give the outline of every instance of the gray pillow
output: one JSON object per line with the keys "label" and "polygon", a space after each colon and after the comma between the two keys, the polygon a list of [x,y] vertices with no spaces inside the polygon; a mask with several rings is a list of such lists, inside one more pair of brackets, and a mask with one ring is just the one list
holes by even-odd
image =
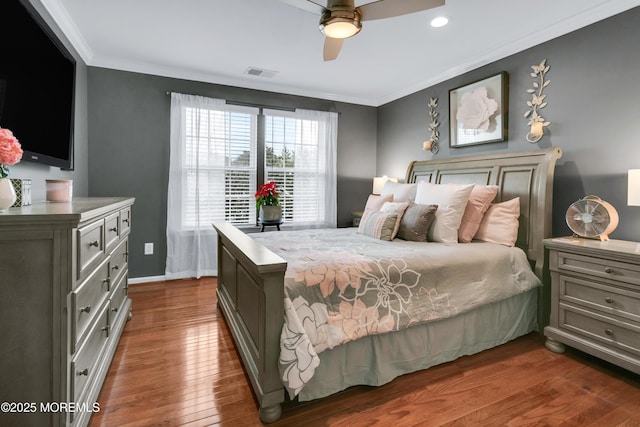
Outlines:
{"label": "gray pillow", "polygon": [[398,230],[397,237],[404,240],[412,241],[427,242],[427,232],[435,217],[435,215],[438,205],[427,205],[411,203],[405,211],[400,222],[400,226]]}

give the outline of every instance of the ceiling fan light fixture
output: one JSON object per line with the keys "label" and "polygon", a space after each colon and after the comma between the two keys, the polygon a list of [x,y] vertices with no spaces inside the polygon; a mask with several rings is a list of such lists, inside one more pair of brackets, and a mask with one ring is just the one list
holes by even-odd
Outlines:
{"label": "ceiling fan light fixture", "polygon": [[360,20],[360,15],[357,10],[341,9],[334,9],[332,10],[327,10],[322,17],[319,26],[320,31],[327,37],[341,39],[349,38],[355,35],[361,30],[362,26]]}

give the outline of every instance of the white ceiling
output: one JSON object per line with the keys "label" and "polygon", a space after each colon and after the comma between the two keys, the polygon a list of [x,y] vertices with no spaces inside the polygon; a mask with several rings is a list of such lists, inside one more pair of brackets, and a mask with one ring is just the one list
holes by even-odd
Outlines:
{"label": "white ceiling", "polygon": [[[328,63],[322,60],[323,36],[318,30],[318,16],[275,0],[40,0],[88,65],[300,95],[373,106],[378,106],[491,62],[639,5],[640,0],[448,0],[445,6],[413,14],[382,20],[364,22],[362,32],[346,41],[337,60]],[[278,72],[272,78],[258,77],[245,74],[249,66]],[[432,29],[428,21],[437,15],[446,15],[450,21],[446,28]],[[359,6],[370,1],[355,1]]]}

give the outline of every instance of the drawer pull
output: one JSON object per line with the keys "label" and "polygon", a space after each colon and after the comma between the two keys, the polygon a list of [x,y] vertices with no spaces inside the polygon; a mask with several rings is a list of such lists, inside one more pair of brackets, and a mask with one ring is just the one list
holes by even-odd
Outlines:
{"label": "drawer pull", "polygon": [[614,272],[613,268],[609,267],[606,267],[604,270],[605,272],[609,274],[613,274]]}
{"label": "drawer pull", "polygon": [[112,268],[112,270],[116,270],[116,272],[119,268],[119,267],[118,265],[114,265]]}
{"label": "drawer pull", "polygon": [[91,309],[91,306],[89,305],[84,307],[83,307],[78,311],[83,312],[90,313]]}
{"label": "drawer pull", "polygon": [[614,332],[610,329],[605,329],[605,334],[609,336],[613,336],[614,334]]}
{"label": "drawer pull", "polygon": [[129,224],[129,219],[123,219],[122,222],[125,223]]}
{"label": "drawer pull", "polygon": [[99,247],[99,242],[97,241],[91,241],[93,242],[89,242],[88,244],[91,248],[91,246]]}
{"label": "drawer pull", "polygon": [[101,329],[101,330],[106,332],[106,337],[109,337],[109,325],[106,326]]}
{"label": "drawer pull", "polygon": [[605,302],[609,304],[611,304],[615,301],[612,300],[614,299],[610,297],[605,297]]}
{"label": "drawer pull", "polygon": [[77,375],[80,376],[88,376],[88,368],[83,369],[85,370],[79,371],[78,370]]}
{"label": "drawer pull", "polygon": [[113,232],[117,232],[117,227],[112,227],[114,228],[110,228],[109,231]]}
{"label": "drawer pull", "polygon": [[117,308],[113,308],[112,311],[113,312],[117,313],[118,312],[118,308],[116,307]]}

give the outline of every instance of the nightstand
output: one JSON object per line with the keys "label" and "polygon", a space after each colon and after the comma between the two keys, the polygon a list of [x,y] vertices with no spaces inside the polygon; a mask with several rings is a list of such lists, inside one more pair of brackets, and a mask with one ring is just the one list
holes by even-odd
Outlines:
{"label": "nightstand", "polygon": [[352,218],[352,226],[354,227],[358,227],[363,214],[363,211],[353,211],[351,212]]}
{"label": "nightstand", "polygon": [[640,373],[640,243],[619,240],[601,241],[570,237],[545,239],[544,244],[549,251],[549,264],[551,279],[551,306],[550,325],[543,330],[547,339],[546,348],[558,353],[564,352],[565,344],[637,373]]}

